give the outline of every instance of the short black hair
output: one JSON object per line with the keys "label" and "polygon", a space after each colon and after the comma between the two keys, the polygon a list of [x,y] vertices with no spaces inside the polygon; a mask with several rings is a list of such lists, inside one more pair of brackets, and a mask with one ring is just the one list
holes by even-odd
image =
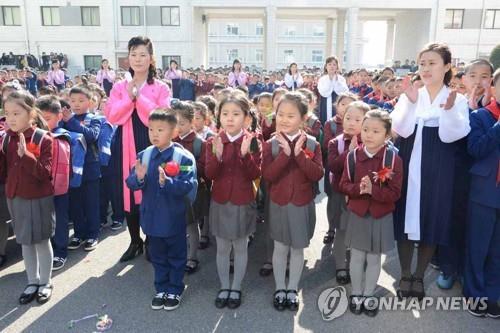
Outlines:
{"label": "short black hair", "polygon": [[166,122],[174,127],[177,125],[177,120],[176,115],[174,111],[170,109],[156,109],[150,114],[148,119],[150,122],[153,121],[161,121]]}
{"label": "short black hair", "polygon": [[36,107],[42,111],[43,112],[49,112],[56,115],[60,113],[61,111],[61,104],[59,98],[55,96],[51,95],[47,95],[40,97],[36,102]]}
{"label": "short black hair", "polygon": [[194,110],[193,106],[190,102],[184,101],[178,101],[178,102],[171,106],[171,111],[175,111],[176,115],[181,116],[181,117],[186,119],[190,122],[193,120],[194,116]]}

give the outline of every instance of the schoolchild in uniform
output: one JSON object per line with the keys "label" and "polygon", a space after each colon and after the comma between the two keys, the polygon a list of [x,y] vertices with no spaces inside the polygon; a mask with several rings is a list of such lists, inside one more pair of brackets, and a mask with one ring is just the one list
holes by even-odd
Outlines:
{"label": "schoolchild in uniform", "polygon": [[54,254],[52,270],[56,271],[64,267],[67,256],[67,250],[69,234],[68,226],[69,218],[69,187],[70,165],[71,154],[70,149],[71,138],[69,132],[59,127],[62,117],[62,112],[61,105],[58,98],[51,95],[41,97],[37,100],[36,105],[41,112],[53,137],[53,151],[52,180],[54,187],[54,201],[56,225],[54,237],[52,237],[51,242]]}
{"label": "schoolchild in uniform", "polygon": [[179,307],[185,286],[183,282],[187,251],[185,218],[187,206],[186,197],[196,186],[196,167],[194,159],[191,154],[180,145],[172,142],[172,138],[177,121],[175,114],[164,110],[155,110],[150,114],[148,123],[150,140],[152,145],[139,153],[135,166],[126,181],[128,187],[133,191],[141,190],[143,195],[140,207],[140,220],[141,228],[148,238],[147,246],[150,259],[154,269],[154,282],[156,293],[151,304],[152,309],[157,310],[161,309],[173,310]]}
{"label": "schoolchild in uniform", "polygon": [[328,167],[331,172],[331,198],[327,204],[327,216],[329,219],[329,231],[328,236],[333,233],[334,237],[333,256],[334,254],[336,269],[336,282],[343,285],[350,282],[350,276],[346,258],[347,248],[345,244],[345,240],[348,217],[350,213],[347,209],[345,197],[340,188],[340,181],[344,168],[344,163],[348,153],[358,147],[361,142],[361,136],[362,122],[366,113],[371,109],[365,102],[357,101],[348,105],[344,116],[343,133],[332,139],[328,145]]}
{"label": "schoolchild in uniform", "polygon": [[276,114],[277,106],[281,97],[288,91],[283,88],[276,88],[272,94],[272,116],[266,115],[266,117],[261,117],[260,125],[263,137],[265,141],[269,140],[273,134],[276,130],[276,118],[275,120]]}
{"label": "schoolchild in uniform", "polygon": [[211,119],[209,114],[209,110],[206,104],[200,101],[192,103],[193,108],[194,108],[193,129],[203,140],[206,140],[214,135],[214,133],[210,127]]}
{"label": "schoolchild in uniform", "polygon": [[316,100],[313,92],[305,88],[301,88],[296,91],[303,94],[306,99],[308,103],[308,112],[304,126],[304,130],[306,134],[315,137],[318,142],[322,145],[323,135],[323,128],[322,124],[316,115],[314,111],[316,106]]}
{"label": "schoolchild in uniform", "polygon": [[[399,148],[399,156],[403,159],[404,177],[401,199],[397,202],[394,217],[395,237],[398,243],[398,249],[402,275],[399,285],[398,296],[423,298],[425,294],[423,279],[425,271],[435,251],[437,245],[449,245],[453,222],[452,210],[456,159],[457,141],[467,136],[470,130],[469,121],[469,112],[466,98],[447,88],[452,76],[451,69],[451,53],[447,45],[439,43],[430,43],[418,54],[419,70],[424,86],[419,89],[414,85],[409,86],[399,100],[391,114],[394,131],[399,135],[395,146]],[[411,274],[411,264],[416,241],[419,245],[417,253],[418,258],[415,273]]]}
{"label": "schoolchild in uniform", "polygon": [[[21,245],[24,262],[28,279],[28,284],[19,298],[20,304],[26,304],[36,299],[41,304],[46,302],[51,298],[52,292],[51,276],[53,255],[50,239],[54,233],[55,224],[54,215],[53,188],[51,181],[53,139],[46,131],[42,131],[44,123],[43,119],[38,116],[34,98],[28,93],[19,91],[11,93],[4,101],[4,108],[8,129],[1,143],[0,158],[0,173],[2,180],[6,182],[5,191],[9,210],[17,243]],[[35,122],[39,123],[36,129]]]}
{"label": "schoolchild in uniform", "polygon": [[84,86],[75,86],[70,91],[70,100],[71,110],[63,109],[63,128],[69,131],[83,134],[86,142],[87,148],[83,173],[82,183],[80,187],[70,189],[70,217],[74,224],[74,235],[67,248],[71,250],[78,249],[83,243],[85,251],[91,251],[97,248],[100,225],[99,200],[99,188],[100,168],[99,153],[97,144],[101,128],[101,121],[89,113],[89,107],[91,96],[90,91]]}
{"label": "schoolchild in uniform", "polygon": [[335,114],[335,109],[334,104],[338,95],[349,91],[346,81],[339,73],[339,66],[337,58],[333,56],[331,56],[326,59],[323,72],[325,74],[319,79],[317,88],[320,96],[319,107],[319,118],[322,125]]}
{"label": "schoolchild in uniform", "polygon": [[[241,303],[241,283],[245,274],[248,259],[247,244],[249,235],[255,232],[256,220],[256,211],[253,187],[253,181],[260,176],[261,153],[259,149],[251,152],[250,148],[252,139],[257,134],[250,134],[245,129],[249,123],[250,103],[246,97],[239,91],[233,91],[219,103],[218,122],[221,126],[221,131],[207,142],[205,174],[207,178],[213,181],[209,218],[211,232],[216,237],[217,247],[216,263],[221,286],[214,304],[219,308],[227,306],[232,309],[239,307]],[[230,285],[230,259],[231,249],[234,254],[234,273],[232,285]]]}
{"label": "schoolchild in uniform", "polygon": [[[270,236],[274,240],[273,267],[276,289],[273,298],[274,307],[280,311],[288,308],[293,311],[297,311],[299,305],[298,286],[301,276],[304,263],[304,250],[309,244],[314,232],[316,218],[314,201],[313,184],[320,180],[323,175],[322,157],[320,146],[313,137],[307,135],[301,129],[306,118],[308,110],[307,101],[301,93],[291,92],[284,95],[279,103],[276,115],[278,132],[274,138],[265,143],[263,149],[263,176],[269,187],[270,206],[269,210]],[[285,282],[287,259],[290,252],[289,282],[287,286]]]}
{"label": "schoolchild in uniform", "polygon": [[392,216],[395,207],[395,203],[401,195],[402,179],[402,160],[398,157],[395,149],[387,146],[386,141],[391,137],[391,119],[387,112],[379,110],[373,110],[366,113],[362,126],[361,135],[363,145],[349,152],[344,164],[344,168],[340,182],[340,190],[348,196],[347,206],[350,212],[348,217],[345,244],[351,251],[350,270],[352,289],[350,299],[350,310],[357,315],[363,312],[370,316],[376,316],[378,308],[378,302],[374,297],[374,293],[381,270],[381,255],[394,247],[394,236]]}
{"label": "schoolchild in uniform", "polygon": [[191,274],[197,271],[199,264],[197,252],[198,251],[200,235],[199,224],[203,221],[203,217],[208,215],[208,205],[207,201],[209,200],[207,185],[204,179],[205,155],[205,141],[195,133],[193,127],[194,109],[191,103],[179,102],[172,105],[172,111],[176,112],[177,120],[177,135],[172,141],[179,143],[187,150],[192,153],[196,160],[198,183],[198,188],[196,200],[193,204],[187,207],[186,220],[188,240],[188,253],[186,267],[186,273]]}
{"label": "schoolchild in uniform", "polygon": [[470,170],[471,176],[471,183],[467,227],[467,237],[464,292],[464,296],[476,298],[483,297],[488,297],[487,308],[480,308],[477,303],[471,302],[468,309],[470,313],[476,316],[487,316],[493,318],[500,318],[500,187],[500,69],[497,69],[493,76],[494,96],[486,107],[473,112],[470,116],[471,132],[468,138],[468,151],[474,159],[474,164]]}

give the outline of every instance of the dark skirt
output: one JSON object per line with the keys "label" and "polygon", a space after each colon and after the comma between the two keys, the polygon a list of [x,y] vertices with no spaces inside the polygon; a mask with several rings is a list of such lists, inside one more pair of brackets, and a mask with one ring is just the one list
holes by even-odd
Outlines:
{"label": "dark skirt", "polygon": [[112,90],[113,84],[112,82],[107,80],[108,79],[104,79],[103,82],[103,88],[105,92],[108,97],[110,96],[110,91]]}
{"label": "dark skirt", "polygon": [[[116,201],[121,205],[121,211],[123,211],[124,200],[123,177],[123,148],[122,144],[123,132],[122,126],[118,126],[115,132],[115,137],[111,147],[112,158],[110,163],[115,171],[115,185],[113,187],[115,198],[122,198]],[[147,148],[150,144],[148,133],[148,128],[143,124],[138,115],[135,109],[132,114],[132,120],[136,154]],[[138,213],[138,207],[135,203],[133,192],[131,192],[131,212]]]}
{"label": "dark skirt", "polygon": [[[422,134],[421,184],[420,209],[420,241],[425,244],[432,245],[448,245],[451,234],[453,198],[455,174],[455,165],[458,143],[443,143],[440,139],[438,133],[439,127],[424,127]],[[405,225],[406,198],[407,194],[409,164],[416,133],[416,129],[409,138],[397,138],[396,145],[399,149],[399,155],[403,161],[403,184],[401,198],[396,204],[396,209],[394,213],[394,231],[395,239],[399,241],[409,239],[404,231]]]}
{"label": "dark skirt", "polygon": [[180,79],[172,79],[172,94],[173,98],[177,98],[178,99],[180,95]]}
{"label": "dark skirt", "polygon": [[218,203],[212,200],[210,204],[210,210],[209,217],[210,229],[213,235],[228,240],[236,240],[247,236],[255,232],[256,228],[256,220],[257,214],[255,202],[245,205],[235,205],[230,202],[223,204]]}
{"label": "dark skirt", "polygon": [[274,240],[296,249],[307,248],[314,233],[316,220],[315,209],[315,204],[313,200],[310,203],[303,206],[296,206],[290,203],[283,206],[278,205],[270,200],[269,216],[270,224],[270,237]]}

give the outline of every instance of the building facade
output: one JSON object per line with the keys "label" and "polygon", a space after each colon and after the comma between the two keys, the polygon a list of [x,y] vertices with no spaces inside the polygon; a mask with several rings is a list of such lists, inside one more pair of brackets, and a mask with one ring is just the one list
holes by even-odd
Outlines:
{"label": "building facade", "polygon": [[[58,52],[67,53],[71,67],[75,72],[97,67],[103,58],[109,59],[113,67],[127,67],[127,41],[134,35],[147,35],[154,41],[157,67],[166,67],[171,59],[176,59],[184,67],[231,65],[233,58],[240,58],[244,64],[271,69],[286,67],[290,62],[297,62],[301,66],[321,66],[328,55],[336,55],[347,69],[364,66],[374,49],[383,59],[378,65],[390,64],[395,60],[414,59],[419,49],[429,41],[446,41],[450,46],[456,61],[488,56],[494,46],[500,42],[500,0],[425,0],[415,1],[393,0],[318,0],[302,1],[270,0],[243,0],[232,3],[221,0],[30,0],[0,0],[0,52],[30,53],[40,57],[43,53]],[[371,37],[367,37],[367,22],[382,21],[385,28],[379,47],[367,49]]]}

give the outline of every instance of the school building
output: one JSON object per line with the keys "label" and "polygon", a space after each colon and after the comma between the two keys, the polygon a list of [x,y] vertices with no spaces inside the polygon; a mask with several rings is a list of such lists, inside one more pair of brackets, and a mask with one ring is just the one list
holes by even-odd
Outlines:
{"label": "school building", "polygon": [[302,66],[321,66],[327,56],[336,55],[347,69],[359,67],[389,65],[395,60],[414,59],[419,49],[429,41],[444,41],[450,45],[456,61],[488,56],[494,46],[500,42],[500,0],[421,0],[417,1],[397,0],[317,0],[301,1],[279,0],[240,0],[231,2],[222,0],[0,0],[0,53],[12,51],[16,54],[30,53],[38,57],[44,52],[61,52],[68,55],[71,69],[75,71],[98,67],[101,58],[108,58],[113,67],[127,67],[127,41],[134,35],[146,35],[153,39],[158,67],[167,67],[170,59],[176,59],[185,67],[230,65],[233,59],[238,58],[246,65],[272,69],[284,67],[293,61]]}

